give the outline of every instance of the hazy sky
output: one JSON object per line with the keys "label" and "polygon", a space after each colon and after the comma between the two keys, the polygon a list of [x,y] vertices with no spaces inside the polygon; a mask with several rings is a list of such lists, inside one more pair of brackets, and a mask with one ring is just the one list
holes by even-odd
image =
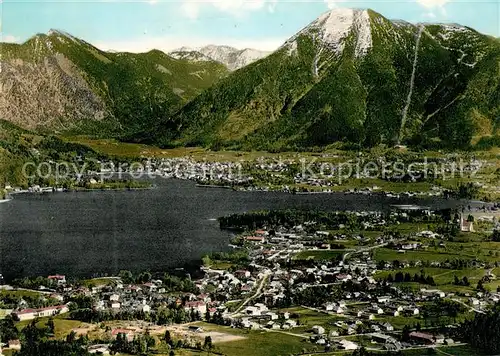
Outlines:
{"label": "hazy sky", "polygon": [[500,0],[462,0],[364,1],[306,0],[298,1],[276,0],[221,0],[215,1],[201,0],[195,1],[189,0],[99,1],[81,0],[77,1],[19,0],[2,0],[2,40],[8,42],[22,42],[37,33],[45,33],[52,28],[66,31],[103,49],[124,50],[137,52],[157,48],[165,51],[184,46],[195,47],[208,44],[226,44],[240,48],[249,47],[266,50],[275,49],[289,37],[330,8],[341,7],[370,8],[391,19],[402,19],[412,22],[455,22],[472,27],[481,32],[500,37]]}

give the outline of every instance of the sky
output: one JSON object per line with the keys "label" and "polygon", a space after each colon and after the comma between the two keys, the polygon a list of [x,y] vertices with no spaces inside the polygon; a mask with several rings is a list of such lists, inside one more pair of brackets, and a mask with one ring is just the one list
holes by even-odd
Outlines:
{"label": "sky", "polygon": [[412,22],[457,23],[472,27],[483,33],[500,37],[500,0],[374,0],[370,1],[356,0],[303,0],[297,1],[281,0],[119,0],[0,0],[1,14],[1,34],[0,41],[21,43],[37,33],[46,33],[51,29],[62,30],[93,44],[104,50],[143,52],[154,48],[167,51],[184,46],[195,47],[211,44],[222,44],[242,48],[254,48],[264,50],[274,50],[290,37],[324,12],[337,7],[370,8],[390,19],[400,19]]}

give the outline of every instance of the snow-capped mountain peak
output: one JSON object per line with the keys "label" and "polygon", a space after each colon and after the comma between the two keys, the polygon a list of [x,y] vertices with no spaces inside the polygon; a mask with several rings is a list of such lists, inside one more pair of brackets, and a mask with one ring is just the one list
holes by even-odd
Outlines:
{"label": "snow-capped mountain peak", "polygon": [[[236,70],[243,67],[268,55],[271,52],[267,52],[248,48],[240,50],[233,47],[222,45],[208,45],[200,48],[195,48],[183,47],[169,53],[178,59],[182,52],[197,52],[204,56],[207,60],[211,60],[219,62],[225,65],[230,70]],[[200,56],[197,60],[201,60]],[[186,58],[186,55],[181,57]]]}
{"label": "snow-capped mountain peak", "polygon": [[300,35],[307,34],[317,41],[339,54],[343,51],[345,45],[345,41],[351,33],[355,32],[356,40],[355,53],[357,57],[364,55],[372,46],[372,42],[370,18],[368,10],[361,9],[341,8],[337,8],[323,14],[307,26],[285,44],[293,47],[296,37]]}

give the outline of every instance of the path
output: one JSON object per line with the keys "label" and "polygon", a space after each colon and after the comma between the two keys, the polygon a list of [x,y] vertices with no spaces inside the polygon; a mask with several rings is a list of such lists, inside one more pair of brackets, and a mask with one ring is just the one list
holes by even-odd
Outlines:
{"label": "path", "polygon": [[487,314],[484,311],[477,309],[465,303],[459,299],[455,298],[450,299],[464,306],[470,310],[481,314]]}
{"label": "path", "polygon": [[260,296],[262,290],[266,281],[271,273],[269,270],[268,272],[266,272],[261,280],[259,285],[255,293],[244,301],[231,315],[233,315],[238,314],[249,301],[254,299]]}
{"label": "path", "polygon": [[365,248],[364,248],[350,252],[348,252],[343,256],[342,263],[343,261],[344,263],[348,256],[355,254],[363,253],[364,252],[371,251],[371,250],[387,246],[388,244],[389,243],[384,243],[382,244],[373,246]]}

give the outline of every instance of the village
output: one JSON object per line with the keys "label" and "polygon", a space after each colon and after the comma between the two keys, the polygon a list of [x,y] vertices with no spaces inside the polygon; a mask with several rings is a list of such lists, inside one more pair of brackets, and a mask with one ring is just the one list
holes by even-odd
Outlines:
{"label": "village", "polygon": [[[360,152],[356,154],[342,155],[333,154],[311,155],[304,158],[300,155],[288,156],[242,158],[234,157],[230,160],[204,158],[188,156],[164,158],[152,157],[141,157],[133,162],[128,160],[116,161],[103,161],[77,156],[74,162],[62,164],[52,161],[47,164],[52,175],[47,184],[33,184],[24,188],[6,185],[5,190],[7,196],[18,193],[44,193],[59,192],[74,189],[87,189],[144,188],[146,185],[130,185],[129,180],[148,177],[153,184],[155,179],[170,178],[195,181],[199,187],[220,187],[243,191],[280,191],[298,194],[329,193],[342,192],[348,194],[381,195],[397,198],[422,197],[492,198],[499,194],[498,185],[492,184],[492,179],[498,179],[498,162],[485,159],[455,155],[432,157],[422,157],[402,152],[393,159]],[[461,191],[454,185],[458,181],[469,182],[472,186],[464,186]],[[113,181],[117,179],[125,180],[119,184]],[[67,169],[67,165],[74,166],[72,171]],[[103,184],[110,181],[114,184]]]}
{"label": "village", "polygon": [[[394,206],[388,215],[380,212],[331,213],[324,218],[327,223],[320,224],[316,221],[303,221],[299,224],[259,224],[268,217],[258,216],[256,229],[245,229],[233,239],[231,252],[205,257],[198,278],[143,273],[136,277],[123,270],[118,277],[107,277],[85,283],[68,281],[64,275],[54,275],[43,278],[44,284],[32,289],[2,284],[2,315],[24,325],[34,320],[67,319],[86,324],[67,331],[99,340],[99,352],[109,352],[114,339],[122,334],[130,341],[143,334],[163,335],[167,330],[193,348],[203,337],[210,336],[217,348],[235,344],[255,333],[266,333],[270,339],[274,334],[294,338],[309,350],[340,351],[348,352],[361,348],[377,351],[398,351],[417,348],[462,347],[463,343],[455,338],[454,329],[462,319],[484,312],[500,300],[498,253],[491,255],[494,242],[483,242],[491,251],[482,251],[470,257],[463,246],[452,253],[452,241],[444,236],[450,233],[439,228],[443,213],[416,206]],[[480,211],[472,214],[456,213],[449,225],[455,227],[457,236],[497,236],[499,225],[496,213]],[[3,343],[4,350],[16,350],[22,346],[18,338]],[[11,298],[24,293],[39,293],[43,301],[40,308],[40,298]],[[224,221],[234,225],[241,217],[236,216]],[[234,333],[235,329],[251,334]]]}

